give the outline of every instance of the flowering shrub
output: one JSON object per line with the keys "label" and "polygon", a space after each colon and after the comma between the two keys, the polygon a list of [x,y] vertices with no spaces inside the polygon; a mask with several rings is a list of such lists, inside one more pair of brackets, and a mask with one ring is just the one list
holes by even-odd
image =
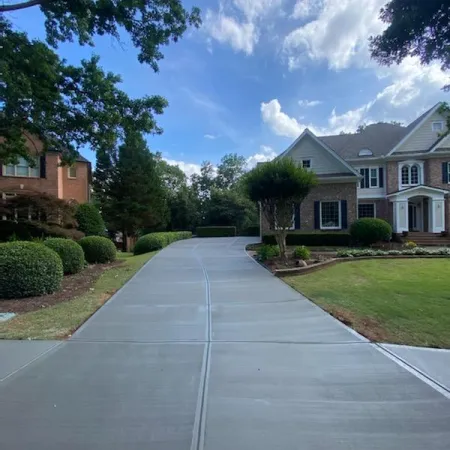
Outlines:
{"label": "flowering shrub", "polygon": [[407,241],[404,245],[404,247],[408,249],[412,249],[417,247],[417,244],[415,242],[411,241]]}

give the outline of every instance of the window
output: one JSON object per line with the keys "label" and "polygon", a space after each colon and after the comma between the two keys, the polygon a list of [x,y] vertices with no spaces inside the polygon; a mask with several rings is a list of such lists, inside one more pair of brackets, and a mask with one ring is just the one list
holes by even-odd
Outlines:
{"label": "window", "polygon": [[359,204],[358,207],[358,218],[374,218],[376,217],[375,212],[375,204],[371,203],[373,204]]}
{"label": "window", "polygon": [[68,177],[71,178],[76,178],[77,176],[77,172],[76,167],[77,166],[73,165],[68,168]]}
{"label": "window", "polygon": [[320,202],[320,221],[321,229],[340,229],[341,225],[340,202],[338,201],[333,201],[329,202]]}
{"label": "window", "polygon": [[362,179],[360,181],[360,189],[377,188],[382,187],[382,183],[380,179],[380,168],[364,168],[359,170],[361,175],[362,175]]}
{"label": "window", "polygon": [[372,168],[370,171],[370,187],[378,187],[378,169],[376,169]]}
{"label": "window", "polygon": [[432,123],[432,131],[436,132],[440,132],[443,131],[444,127],[444,125],[443,121],[435,121],[433,122]]}
{"label": "window", "polygon": [[373,156],[373,152],[371,150],[367,149],[363,149],[359,151],[358,156]]}
{"label": "window", "polygon": [[[1,216],[2,220],[14,220],[16,215],[16,214],[15,210],[13,214],[5,214]],[[3,192],[5,193],[1,193],[0,197],[4,200],[7,200],[11,198],[15,197],[16,194],[12,193],[7,193]]]}
{"label": "window", "polygon": [[302,160],[302,167],[306,169],[310,169],[311,167],[311,160],[309,159],[306,159]]}
{"label": "window", "polygon": [[419,185],[421,177],[420,176],[420,166],[417,164],[413,164],[411,165],[403,165],[401,169],[401,184],[404,186],[412,186]]}
{"label": "window", "polygon": [[29,163],[23,158],[19,158],[18,165],[12,165],[12,164],[4,166],[4,172],[5,176],[24,177],[39,177],[40,173],[39,163],[39,159],[36,159],[34,167],[31,167]]}

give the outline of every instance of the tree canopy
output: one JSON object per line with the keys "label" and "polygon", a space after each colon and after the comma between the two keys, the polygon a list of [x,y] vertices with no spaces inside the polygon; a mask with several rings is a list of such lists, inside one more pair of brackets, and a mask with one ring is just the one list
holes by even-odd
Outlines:
{"label": "tree canopy", "polygon": [[450,66],[450,5],[448,1],[438,0],[391,0],[380,10],[380,19],[389,25],[382,34],[370,39],[372,57],[385,66],[394,63],[400,63],[406,56],[418,56],[422,64],[428,64],[434,61],[440,61],[443,70],[448,70]]}
{"label": "tree canopy", "polygon": [[301,167],[289,158],[282,158],[257,166],[245,176],[244,180],[248,195],[251,200],[260,204],[261,211],[268,223],[273,225],[276,241],[280,248],[280,255],[285,259],[286,251],[286,239],[287,231],[292,227],[295,205],[300,205],[311,189],[317,183],[315,174]]}
{"label": "tree canopy", "polygon": [[0,5],[0,14],[14,11],[18,13],[33,7],[39,7],[45,16],[45,23],[47,42],[56,49],[58,43],[77,39],[80,45],[93,45],[92,38],[96,35],[109,35],[120,40],[120,32],[127,32],[134,46],[139,50],[138,56],[139,62],[149,64],[155,71],[159,70],[157,62],[163,58],[160,46],[169,44],[170,41],[177,42],[189,26],[198,27],[201,22],[199,9],[194,7],[189,13],[183,6],[180,0],[34,0],[12,1]]}
{"label": "tree canopy", "polygon": [[25,33],[14,31],[7,21],[0,19],[0,48],[2,48],[2,57],[0,61],[0,102],[2,106],[2,113],[0,117],[0,134],[5,138],[0,144],[0,159],[6,162],[13,161],[19,156],[29,159],[24,133],[40,138],[44,144],[44,151],[50,148],[62,151],[69,161],[81,146],[88,144],[95,150],[115,148],[124,137],[127,129],[143,133],[159,133],[163,131],[157,126],[154,115],[161,114],[168,103],[162,96],[147,96],[137,99],[131,98],[118,87],[122,79],[117,75],[104,71],[99,65],[99,58],[95,56],[88,60],[82,60],[80,68],[68,64],[42,42],[35,40],[30,41]]}

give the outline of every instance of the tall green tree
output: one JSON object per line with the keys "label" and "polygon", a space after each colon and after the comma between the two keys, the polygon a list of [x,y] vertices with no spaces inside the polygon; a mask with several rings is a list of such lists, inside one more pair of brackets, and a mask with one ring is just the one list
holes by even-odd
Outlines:
{"label": "tall green tree", "polygon": [[127,129],[140,133],[159,133],[163,131],[157,126],[154,115],[162,113],[167,104],[166,100],[159,96],[148,96],[138,99],[132,99],[118,87],[122,79],[117,75],[104,71],[99,65],[99,57],[93,57],[89,60],[82,60],[80,68],[68,64],[42,42],[35,40],[30,41],[25,33],[13,31],[10,23],[0,18],[0,48],[2,49],[0,61],[0,135],[5,138],[0,144],[0,158],[5,162],[16,162],[19,156],[29,159],[30,157],[24,136],[38,136],[44,144],[44,151],[50,148],[62,151],[67,160],[71,160],[81,146],[88,145],[95,149],[115,150],[124,137]]}
{"label": "tall green tree", "polygon": [[235,153],[233,154],[227,154],[223,156],[220,163],[217,168],[217,172],[216,183],[217,187],[224,189],[230,189],[235,186],[240,177],[245,173],[246,165],[246,159],[242,156],[240,156]]}
{"label": "tall green tree", "polygon": [[127,33],[138,50],[138,58],[140,62],[149,64],[154,70],[158,70],[157,62],[164,57],[159,47],[179,40],[189,26],[198,27],[201,22],[199,9],[195,7],[189,12],[182,6],[181,0],[18,0],[5,2],[0,5],[0,13],[13,12],[17,15],[25,12],[29,9],[39,7],[45,16],[45,25],[48,43],[55,48],[61,42],[71,42],[77,38],[80,45],[93,45],[93,36],[98,35],[109,35],[119,40],[121,33]]}
{"label": "tall green tree", "polygon": [[448,1],[440,0],[391,0],[380,10],[380,19],[389,25],[382,34],[371,38],[370,43],[372,57],[382,64],[387,65],[394,63],[400,63],[406,56],[418,56],[422,64],[429,64],[433,61],[440,61],[443,70],[448,70],[450,66],[450,5]]}
{"label": "tall green tree", "polygon": [[291,158],[282,158],[257,166],[245,176],[245,183],[249,197],[253,201],[260,204],[261,211],[267,222],[274,225],[274,233],[282,258],[286,259],[286,238],[288,231],[292,226],[295,205],[300,205],[311,189],[317,182],[315,174],[299,166]]}
{"label": "tall green tree", "polygon": [[162,183],[158,173],[156,160],[150,152],[144,139],[140,133],[130,132],[126,136],[124,143],[120,146],[111,170],[111,182],[107,183],[106,191],[98,198],[102,198],[101,209],[108,226],[123,233],[123,242],[126,247],[127,237],[135,235],[139,229],[146,228],[165,227],[167,208]]}

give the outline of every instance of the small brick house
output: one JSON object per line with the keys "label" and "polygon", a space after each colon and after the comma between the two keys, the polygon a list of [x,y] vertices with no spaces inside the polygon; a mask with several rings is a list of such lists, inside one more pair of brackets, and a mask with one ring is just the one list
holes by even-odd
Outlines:
{"label": "small brick house", "polygon": [[[447,132],[447,118],[439,111],[442,104],[438,103],[406,127],[385,123],[371,124],[360,133],[329,136],[316,136],[307,128],[278,158],[290,157],[304,167],[316,173],[319,183],[294,212],[292,229],[302,232],[347,231],[354,220],[365,217],[377,217],[387,220],[393,227],[395,233],[409,232],[421,235],[427,233],[435,235],[450,231],[450,136]],[[270,231],[270,227],[261,216],[261,236]]]}
{"label": "small brick house", "polygon": [[90,200],[91,163],[80,155],[72,166],[61,166],[61,154],[55,151],[49,151],[43,154],[43,146],[40,140],[27,137],[27,144],[31,154],[35,156],[36,164],[33,168],[21,157],[17,165],[5,165],[0,163],[0,195],[4,198],[10,195],[17,195],[21,193],[40,192],[51,194],[60,199],[85,203]]}

